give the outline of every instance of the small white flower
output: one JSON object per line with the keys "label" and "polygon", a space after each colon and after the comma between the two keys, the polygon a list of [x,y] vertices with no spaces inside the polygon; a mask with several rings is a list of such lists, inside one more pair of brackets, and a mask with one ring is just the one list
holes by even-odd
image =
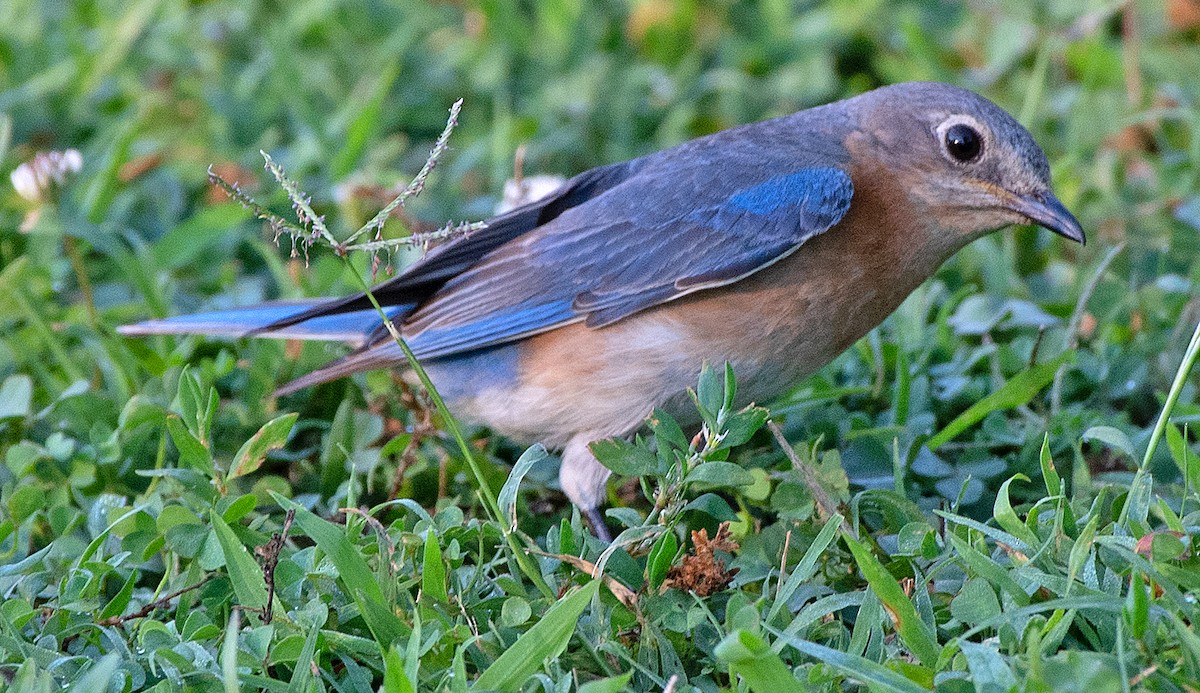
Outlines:
{"label": "small white flower", "polygon": [[515,208],[541,199],[554,192],[566,181],[565,177],[554,175],[535,175],[506,181],[501,202],[496,206],[495,214],[501,214]]}
{"label": "small white flower", "polygon": [[64,185],[69,176],[80,171],[83,164],[81,153],[74,148],[63,151],[39,152],[31,160],[20,165],[10,173],[10,179],[15,190],[21,197],[31,202],[40,203],[45,202],[56,189]]}
{"label": "small white flower", "polygon": [[71,148],[61,152],[52,152],[52,158],[55,153],[59,155],[59,170],[64,177],[66,173],[74,174],[82,170],[83,162],[81,153],[76,149]]}
{"label": "small white flower", "polygon": [[32,202],[40,202],[42,195],[42,186],[39,182],[37,173],[34,166],[30,163],[23,163],[11,172],[10,177],[13,187],[22,198]]}

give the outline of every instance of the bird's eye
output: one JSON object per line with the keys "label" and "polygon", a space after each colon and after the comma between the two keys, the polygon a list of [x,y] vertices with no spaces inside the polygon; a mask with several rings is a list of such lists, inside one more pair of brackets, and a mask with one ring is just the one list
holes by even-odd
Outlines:
{"label": "bird's eye", "polygon": [[946,149],[954,158],[961,162],[971,162],[980,156],[983,146],[983,138],[975,129],[968,125],[960,123],[954,125],[947,129],[944,136]]}

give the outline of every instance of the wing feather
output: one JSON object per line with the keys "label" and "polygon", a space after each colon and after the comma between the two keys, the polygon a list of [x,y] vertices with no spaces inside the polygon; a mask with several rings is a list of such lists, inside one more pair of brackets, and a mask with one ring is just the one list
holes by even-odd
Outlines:
{"label": "wing feather", "polygon": [[[589,327],[602,327],[646,309],[693,292],[733,283],[791,254],[810,238],[837,224],[848,210],[854,189],[848,174],[838,166],[809,166],[785,175],[770,176],[715,198],[709,190],[709,204],[670,216],[654,210],[617,214],[611,209],[585,207],[568,211],[544,227],[501,247],[449,282],[409,318],[405,331],[418,357],[436,358],[500,344],[584,319]],[[674,181],[686,189],[691,180]]]}
{"label": "wing feather", "polygon": [[[565,211],[582,204],[616,186],[637,173],[643,160],[634,160],[591,169],[572,178],[548,196],[489,220],[485,228],[437,247],[398,276],[372,288],[372,293],[381,305],[415,305],[432,295],[449,280],[465,271],[495,249],[555,219]],[[260,336],[319,317],[373,308],[366,294],[360,293],[321,303],[306,310],[257,328],[251,334]],[[375,337],[386,336],[376,330]]]}

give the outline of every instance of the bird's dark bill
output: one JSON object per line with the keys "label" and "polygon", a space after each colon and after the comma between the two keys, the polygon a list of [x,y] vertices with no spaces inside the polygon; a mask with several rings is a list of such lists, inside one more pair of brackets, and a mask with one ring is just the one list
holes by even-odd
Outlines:
{"label": "bird's dark bill", "polygon": [[1013,210],[1028,218],[1031,222],[1069,239],[1082,244],[1086,244],[1086,236],[1079,221],[1052,193],[1019,196],[1014,200]]}

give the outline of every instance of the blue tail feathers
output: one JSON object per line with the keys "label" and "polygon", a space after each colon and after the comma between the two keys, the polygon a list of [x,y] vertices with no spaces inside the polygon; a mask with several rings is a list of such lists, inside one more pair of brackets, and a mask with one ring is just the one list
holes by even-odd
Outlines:
{"label": "blue tail feathers", "polygon": [[[270,326],[325,303],[325,299],[297,302],[276,302],[154,320],[118,327],[120,333],[130,335],[200,334],[234,339],[249,336],[288,339],[344,342],[356,347],[365,346],[370,337],[380,330],[382,322],[377,312],[371,309],[314,317],[294,325],[271,329]],[[401,318],[412,306],[390,306],[383,309],[393,319]]]}

